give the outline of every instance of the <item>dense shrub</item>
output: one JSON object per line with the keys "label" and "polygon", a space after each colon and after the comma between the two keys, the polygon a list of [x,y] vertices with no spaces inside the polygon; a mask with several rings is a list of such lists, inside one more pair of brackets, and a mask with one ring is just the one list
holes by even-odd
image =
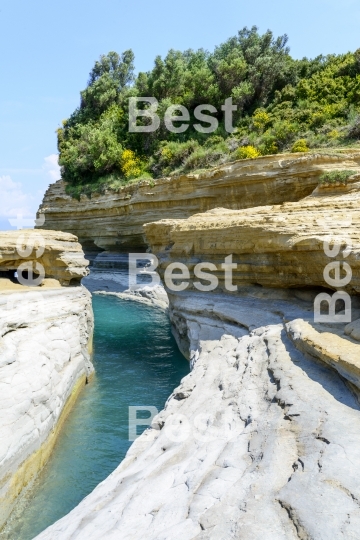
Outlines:
{"label": "dense shrub", "polygon": [[[211,52],[203,50],[169,51],[165,58],[156,57],[152,70],[134,75],[134,55],[130,49],[120,55],[114,52],[101,56],[90,72],[88,85],[81,93],[80,105],[57,132],[62,176],[73,188],[72,194],[92,193],[95,188],[100,190],[107,186],[130,182],[150,174],[156,177],[205,168],[233,159],[244,159],[286,151],[302,152],[312,148],[349,145],[360,139],[360,50],[347,54],[322,56],[312,59],[295,60],[289,55],[287,35],[276,37],[269,31],[262,35],[255,27],[243,29]],[[154,96],[159,102],[160,129],[154,133],[128,133],[128,103],[131,96]],[[183,133],[170,133],[164,126],[163,117],[169,104],[181,104],[188,108],[191,120],[189,129]],[[215,133],[198,133],[194,128],[196,106],[207,103],[214,105],[219,126]],[[226,133],[221,105],[231,96],[238,109],[234,116],[235,131],[231,134]]]}
{"label": "dense shrub", "polygon": [[253,124],[255,128],[256,129],[261,132],[270,124],[271,120],[271,118],[269,114],[263,109],[257,109],[253,115],[252,120],[253,118]]}
{"label": "dense shrub", "polygon": [[336,171],[332,171],[324,173],[321,175],[319,180],[320,184],[334,184],[338,183],[344,185],[348,184],[347,183],[349,178],[355,174],[355,172],[354,171],[346,170],[340,170]]}
{"label": "dense shrub", "polygon": [[304,152],[308,152],[309,150],[307,143],[305,139],[298,139],[293,145],[291,149],[291,152],[296,153]]}
{"label": "dense shrub", "polygon": [[188,171],[207,168],[219,164],[226,155],[226,146],[221,144],[209,148],[205,147],[200,147],[189,156],[186,160],[184,164],[184,171]]}
{"label": "dense shrub", "polygon": [[154,156],[151,162],[150,168],[156,176],[167,175],[173,171],[182,168],[190,155],[200,148],[199,142],[191,139],[191,140],[184,142],[180,142],[172,141],[163,143],[158,151]]}
{"label": "dense shrub", "polygon": [[249,145],[247,146],[240,147],[234,152],[233,156],[234,154],[235,159],[253,159],[260,156],[261,155],[259,151],[253,146]]}
{"label": "dense shrub", "polygon": [[263,137],[262,142],[259,146],[259,151],[260,151],[262,155],[268,155],[277,154],[279,150],[275,137],[270,134],[269,134],[265,137]]}
{"label": "dense shrub", "polygon": [[352,121],[349,127],[348,136],[355,139],[359,139],[360,137],[360,115],[357,115]]}

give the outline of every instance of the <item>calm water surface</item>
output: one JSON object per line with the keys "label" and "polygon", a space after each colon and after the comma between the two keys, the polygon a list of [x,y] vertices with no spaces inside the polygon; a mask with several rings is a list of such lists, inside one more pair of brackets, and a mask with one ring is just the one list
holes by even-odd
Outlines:
{"label": "calm water surface", "polygon": [[71,510],[119,465],[130,445],[128,438],[128,406],[156,406],[160,411],[172,391],[189,371],[189,364],[180,353],[170,332],[170,325],[166,315],[159,310],[134,302],[120,300],[114,297],[93,295],[93,304],[95,316],[94,361],[96,377],[83,391],[64,427],[52,456],[30,493],[17,504],[17,512],[0,538],[6,540],[31,540],[39,533]]}

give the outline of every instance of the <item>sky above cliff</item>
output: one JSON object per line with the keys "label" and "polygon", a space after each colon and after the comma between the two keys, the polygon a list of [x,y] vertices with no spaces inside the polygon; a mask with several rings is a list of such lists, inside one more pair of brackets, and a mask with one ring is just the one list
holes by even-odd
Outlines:
{"label": "sky above cliff", "polygon": [[165,55],[169,49],[205,48],[211,50],[243,27],[257,25],[262,33],[270,28],[275,35],[288,34],[291,53],[295,58],[314,57],[319,54],[342,53],[359,48],[360,4],[358,0],[307,0],[293,3],[288,0],[259,0],[255,3],[242,0],[185,0],[176,3],[169,0],[156,0],[152,3],[141,0],[35,0],[0,0],[0,74],[0,229],[10,228],[8,219],[19,214],[30,216],[34,214],[48,185],[59,177],[55,131],[63,119],[67,118],[79,103],[79,93],[86,85],[89,72],[99,55],[113,50],[120,52],[131,47],[135,53],[137,72],[151,69],[156,54]]}

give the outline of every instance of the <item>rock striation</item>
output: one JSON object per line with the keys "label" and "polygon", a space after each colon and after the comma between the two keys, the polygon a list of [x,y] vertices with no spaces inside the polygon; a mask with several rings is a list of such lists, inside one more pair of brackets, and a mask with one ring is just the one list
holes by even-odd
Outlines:
{"label": "rock striation", "polygon": [[359,522],[359,480],[357,470],[360,436],[360,409],[357,394],[347,379],[311,355],[299,351],[298,340],[286,326],[286,320],[310,319],[312,305],[289,294],[277,295],[269,289],[267,298],[254,287],[236,298],[221,294],[181,293],[171,298],[172,317],[179,331],[187,335],[193,369],[169,398],[165,408],[153,421],[152,427],[134,442],[122,464],[76,508],[68,515],[38,536],[39,540],[65,540],[74,538],[138,540],[243,539],[292,540],[316,538],[357,538]]}
{"label": "rock striation", "polygon": [[[84,254],[81,246],[74,235],[55,231],[35,231],[31,229],[24,229],[26,230],[0,232],[0,273],[6,272],[10,272],[14,273],[22,263],[38,263],[44,268],[46,278],[52,278],[58,280],[61,285],[75,285],[80,283],[82,278],[88,275],[88,261],[84,259]],[[37,270],[34,266],[34,274]]]}
{"label": "rock striation", "polygon": [[[179,347],[190,360],[191,372],[169,398],[163,411],[153,419],[152,426],[135,441],[121,465],[68,515],[38,536],[38,540],[102,539],[143,540],[268,540],[357,539],[360,522],[360,474],[358,470],[360,439],[360,349],[359,248],[359,186],[356,179],[348,186],[313,190],[300,200],[275,203],[268,200],[253,208],[223,208],[198,214],[186,219],[163,220],[145,225],[145,233],[152,250],[160,259],[160,274],[171,262],[182,262],[190,268],[202,260],[215,264],[221,286],[213,292],[199,292],[192,286],[181,292],[168,291],[170,317]],[[314,298],[325,285],[323,270],[331,259],[324,252],[324,240],[334,241],[348,244],[341,254],[352,268],[352,279],[345,289],[352,294],[352,322],[314,322]],[[230,253],[238,267],[232,277],[239,290],[230,294],[224,287],[219,265]]]}
{"label": "rock striation", "polygon": [[[93,317],[90,294],[83,286],[62,287],[58,280],[47,278],[43,287],[23,287],[4,277],[0,281],[0,529],[8,518],[21,491],[31,484],[50,456],[63,422],[80,392],[93,372],[90,358],[93,329]],[[66,283],[88,272],[81,248],[72,235],[55,233],[45,233],[46,245],[44,255],[40,259],[44,264],[48,275],[55,276]],[[15,246],[21,232],[0,233],[0,269],[16,267]]]}
{"label": "rock striation", "polygon": [[244,160],[224,165],[203,173],[156,180],[150,183],[146,181],[124,187],[117,192],[108,192],[90,197],[84,195],[79,202],[66,194],[64,182],[60,180],[50,186],[38,211],[45,216],[45,223],[42,228],[69,232],[77,235],[87,255],[94,251],[105,250],[112,252],[126,251],[130,249],[145,250],[147,246],[142,229],[143,224],[167,218],[180,219],[187,218],[197,213],[220,207],[236,210],[265,205],[274,205],[289,201],[298,201],[311,193],[317,185],[319,176],[326,171],[341,169],[360,171],[360,151],[348,150],[344,153],[332,154],[286,154],[259,158],[255,160]]}
{"label": "rock striation", "polygon": [[[352,294],[360,294],[360,182],[345,187],[334,188],[332,191],[315,189],[314,193],[300,201],[236,211],[220,208],[192,216],[186,220],[165,220],[145,225],[144,229],[149,243],[160,259],[162,273],[170,262],[183,262],[192,270],[195,264],[204,261],[215,264],[217,268],[216,274],[220,283],[220,288],[224,289],[224,272],[221,266],[226,256],[233,255],[233,260],[238,266],[233,272],[233,283],[240,286],[251,285],[283,288],[315,286],[333,288],[324,278],[324,268],[332,261],[345,261],[352,269],[352,279],[342,289]],[[343,246],[336,257],[330,257],[324,250],[324,241],[329,242],[329,248],[333,249],[335,243]],[[345,245],[349,246],[344,256]]]}

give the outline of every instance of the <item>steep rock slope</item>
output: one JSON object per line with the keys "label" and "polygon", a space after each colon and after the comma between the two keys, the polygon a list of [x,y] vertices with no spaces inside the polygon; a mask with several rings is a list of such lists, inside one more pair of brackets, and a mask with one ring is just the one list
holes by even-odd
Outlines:
{"label": "steep rock slope", "polygon": [[42,228],[66,231],[77,235],[86,252],[98,249],[113,251],[125,251],[129,249],[146,249],[146,244],[142,228],[143,224],[165,218],[184,219],[194,214],[218,207],[222,207],[235,210],[268,204],[280,204],[286,201],[297,201],[310,194],[317,185],[319,176],[322,172],[335,169],[353,169],[360,172],[360,151],[350,151],[336,155],[305,155],[288,154],[264,157],[253,160],[242,160],[213,169],[202,174],[160,179],[150,183],[146,181],[125,187],[116,192],[109,192],[102,195],[94,195],[90,198],[82,196],[80,202],[66,195],[64,183],[59,181],[49,187],[39,210],[45,217],[45,223]]}
{"label": "steep rock slope", "polygon": [[[237,285],[259,285],[278,288],[316,286],[331,287],[324,279],[324,268],[333,261],[344,261],[352,268],[352,279],[342,289],[352,293],[360,293],[360,182],[356,181],[346,187],[318,188],[309,196],[302,201],[236,211],[219,208],[203,214],[195,215],[186,220],[165,220],[145,225],[146,237],[161,261],[160,268],[163,272],[168,263],[177,261],[186,263],[191,270],[195,264],[205,261],[215,264],[217,268],[216,274],[220,282],[220,287],[224,289],[224,272],[221,266],[226,256],[233,255],[233,260],[238,266],[233,272],[233,282]],[[324,250],[324,241],[329,243],[329,248],[334,249],[334,244],[339,243],[342,247],[336,257],[330,257]],[[349,248],[343,253],[346,244]]]}
{"label": "steep rock slope", "polygon": [[[93,371],[90,359],[93,328],[93,317],[90,294],[83,286],[62,287],[59,281],[46,277],[41,287],[24,287],[3,276],[0,280],[0,529],[9,515],[19,494],[33,480],[49,458],[61,426],[78,395]],[[45,261],[47,275],[61,277],[66,283],[75,276],[77,282],[81,273],[87,273],[86,265],[80,245],[74,246],[74,237],[63,235],[64,243],[60,247],[60,233],[46,235],[46,257],[40,260]],[[15,233],[0,233],[0,271],[14,266],[14,244]],[[52,253],[50,245],[56,245]],[[70,255],[69,242],[73,249]]]}
{"label": "steep rock slope", "polygon": [[[313,279],[317,285],[324,260],[317,257],[330,220],[336,233],[337,214],[352,216],[353,224],[346,227],[353,244],[348,257],[353,265],[353,291],[357,291],[359,272],[356,258],[360,245],[357,233],[358,214],[357,199],[358,185],[346,191],[317,191],[307,200],[278,207],[256,208],[249,210],[208,212],[178,223],[166,221],[146,226],[146,232],[150,245],[161,261],[161,271],[179,256],[191,266],[210,257],[217,263],[224,254],[235,253],[241,266],[245,257],[250,260],[244,276],[243,267],[238,294],[202,293],[191,290],[176,293],[169,291],[169,313],[179,345],[189,358],[192,370],[170,397],[164,410],[153,419],[152,427],[134,442],[121,466],[74,510],[39,536],[39,540],[101,539],[118,540],[208,540],[298,540],[357,539],[360,521],[360,475],[358,471],[360,439],[359,297],[352,297],[352,323],[314,323],[314,298],[318,291],[309,287]],[[279,280],[286,256],[298,243],[305,248],[301,263],[305,271],[297,270],[291,280]],[[264,287],[250,285],[269,275]],[[269,266],[267,252],[279,253]],[[328,217],[322,230],[315,219]]]}

